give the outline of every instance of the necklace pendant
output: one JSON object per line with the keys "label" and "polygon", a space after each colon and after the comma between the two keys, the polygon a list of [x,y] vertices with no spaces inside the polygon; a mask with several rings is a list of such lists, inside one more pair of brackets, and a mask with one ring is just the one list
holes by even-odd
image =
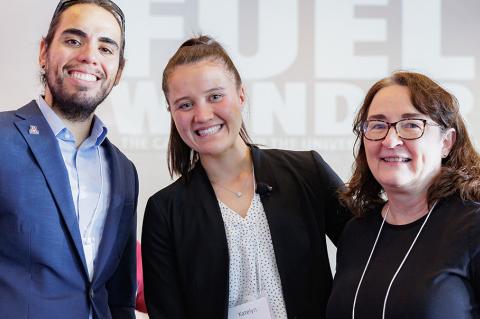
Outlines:
{"label": "necklace pendant", "polygon": [[243,193],[241,192],[236,192],[234,193],[237,197],[238,198],[239,198],[243,196]]}

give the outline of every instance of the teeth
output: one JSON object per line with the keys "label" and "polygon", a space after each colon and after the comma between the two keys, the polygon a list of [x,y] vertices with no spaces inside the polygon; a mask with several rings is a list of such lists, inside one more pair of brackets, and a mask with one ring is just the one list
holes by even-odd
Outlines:
{"label": "teeth", "polygon": [[206,136],[211,135],[216,133],[220,130],[221,126],[222,125],[216,125],[214,126],[213,126],[203,130],[199,130],[197,131],[198,135],[202,136]]}
{"label": "teeth", "polygon": [[387,157],[382,159],[384,159],[384,161],[389,162],[408,162],[409,160],[408,158],[396,157]]}
{"label": "teeth", "polygon": [[77,72],[73,72],[69,74],[70,77],[78,79],[85,81],[92,82],[97,81],[97,77],[95,75],[84,73]]}

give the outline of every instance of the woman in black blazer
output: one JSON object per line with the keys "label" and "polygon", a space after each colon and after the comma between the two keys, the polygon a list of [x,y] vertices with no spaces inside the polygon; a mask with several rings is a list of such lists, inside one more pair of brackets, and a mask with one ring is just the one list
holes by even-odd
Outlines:
{"label": "woman in black blazer", "polygon": [[163,75],[163,88],[172,117],[169,151],[169,168],[172,175],[181,175],[174,183],[155,194],[148,201],[143,224],[142,245],[145,297],[150,318],[236,318],[248,315],[252,318],[324,318],[326,303],[331,289],[332,279],[327,252],[325,233],[335,244],[350,215],[339,204],[336,191],[343,183],[316,151],[300,152],[280,150],[261,150],[252,144],[244,127],[241,113],[245,99],[244,88],[237,70],[224,49],[214,40],[205,35],[186,41],[169,61]]}

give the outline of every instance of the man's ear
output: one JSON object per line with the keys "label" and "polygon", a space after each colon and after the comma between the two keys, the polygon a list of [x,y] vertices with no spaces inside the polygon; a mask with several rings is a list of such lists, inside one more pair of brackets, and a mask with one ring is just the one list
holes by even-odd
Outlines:
{"label": "man's ear", "polygon": [[122,61],[120,61],[119,67],[115,78],[114,85],[115,87],[120,81],[122,76],[126,61],[124,58]]}
{"label": "man's ear", "polygon": [[39,64],[42,69],[46,67],[47,59],[47,52],[48,50],[47,45],[44,38],[42,38],[42,40],[40,42],[40,47],[38,60]]}

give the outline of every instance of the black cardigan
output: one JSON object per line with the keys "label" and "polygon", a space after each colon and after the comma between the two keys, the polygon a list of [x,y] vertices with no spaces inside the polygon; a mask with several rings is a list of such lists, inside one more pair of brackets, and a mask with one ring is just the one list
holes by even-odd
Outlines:
{"label": "black cardigan", "polygon": [[[147,204],[143,226],[142,245],[145,298],[150,319],[210,318],[227,318],[228,308],[229,270],[229,255],[223,220],[215,193],[199,161],[189,175],[189,181],[182,177],[150,198]],[[289,318],[324,318],[326,305],[332,285],[332,278],[328,258],[325,233],[335,244],[345,224],[350,217],[349,213],[339,205],[336,191],[343,183],[317,152],[273,150],[262,150],[252,147],[252,153],[256,183],[272,186],[271,192],[262,196],[262,202],[269,225],[287,312]]]}

